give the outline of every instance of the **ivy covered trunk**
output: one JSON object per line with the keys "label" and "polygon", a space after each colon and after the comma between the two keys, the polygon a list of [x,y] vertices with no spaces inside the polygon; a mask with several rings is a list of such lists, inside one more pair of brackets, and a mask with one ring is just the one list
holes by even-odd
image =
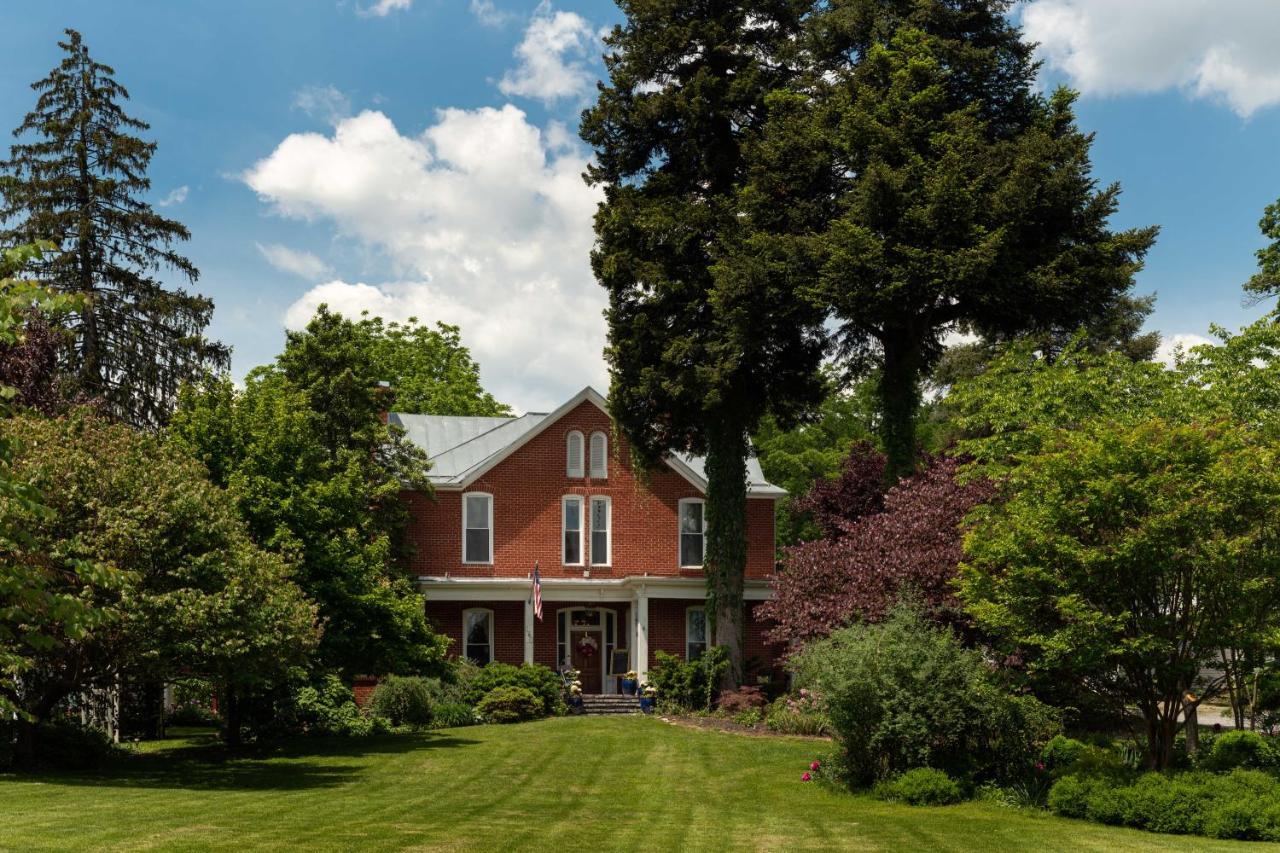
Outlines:
{"label": "ivy covered trunk", "polygon": [[708,423],[706,469],[708,484],[706,496],[706,552],[704,561],[707,584],[709,612],[715,645],[726,647],[730,664],[722,680],[722,687],[737,687],[744,678],[744,603],[743,596],[747,551],[746,507],[747,495],[746,460],[748,449],[745,433],[734,418],[721,418]]}
{"label": "ivy covered trunk", "polygon": [[882,416],[879,430],[886,459],[885,474],[887,483],[893,484],[914,471],[916,459],[916,419],[920,401],[919,380],[921,365],[921,351],[908,331],[891,330],[884,334],[881,342],[883,350],[883,365],[878,387]]}

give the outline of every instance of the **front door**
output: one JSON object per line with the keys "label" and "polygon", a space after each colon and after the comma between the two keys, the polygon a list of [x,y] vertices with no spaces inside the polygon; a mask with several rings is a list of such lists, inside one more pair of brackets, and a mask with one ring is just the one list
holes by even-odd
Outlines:
{"label": "front door", "polygon": [[571,654],[571,664],[578,672],[584,694],[599,694],[603,692],[601,672],[601,657],[604,653],[601,633],[597,631],[576,631],[572,633]]}

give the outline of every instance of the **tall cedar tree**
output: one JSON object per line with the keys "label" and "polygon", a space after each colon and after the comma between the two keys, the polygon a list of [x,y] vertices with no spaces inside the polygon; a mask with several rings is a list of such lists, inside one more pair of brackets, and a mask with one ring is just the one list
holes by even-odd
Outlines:
{"label": "tall cedar tree", "polygon": [[622,0],[626,21],[607,38],[609,83],[601,84],[597,104],[584,113],[581,134],[597,151],[587,181],[604,188],[605,198],[595,217],[597,244],[592,256],[594,273],[609,293],[607,358],[611,369],[610,412],[644,464],[653,465],[671,449],[702,453],[707,456],[707,539],[705,567],[716,644],[727,647],[732,665],[725,679],[740,679],[743,671],[743,582],[746,559],[746,464],[749,434],[767,412],[786,422],[823,398],[817,367],[824,349],[819,312],[796,296],[794,285],[764,247],[745,242],[738,188],[745,174],[746,142],[764,125],[764,93],[785,83],[788,72],[780,61],[810,4],[796,0],[732,3],[707,0]]}
{"label": "tall cedar tree", "polygon": [[878,367],[882,441],[892,482],[914,467],[921,379],[942,353],[941,337],[951,328],[966,327],[989,339],[1075,327],[1111,310],[1127,294],[1156,229],[1112,232],[1106,222],[1117,206],[1118,185],[1100,189],[1090,175],[1090,141],[1074,124],[1071,92],[1037,95],[1032,48],[1006,16],[1012,0],[832,0],[808,19],[802,44],[807,75],[769,98],[769,126],[752,159],[750,194],[755,206],[776,211],[770,235],[788,246],[800,273],[814,276],[817,292],[838,317],[841,351],[855,371]]}
{"label": "tall cedar tree", "polygon": [[57,291],[89,297],[85,306],[65,320],[72,333],[60,355],[60,369],[67,378],[65,390],[77,396],[99,399],[106,413],[139,426],[166,422],[182,382],[229,363],[229,348],[203,337],[214,307],[211,299],[164,287],[155,275],[167,267],[194,284],[199,271],[172,246],[191,237],[183,224],[161,217],[141,198],[151,187],[145,172],[157,146],[130,134],[149,129],[147,124],[127,115],[119,104],[130,97],[110,67],[92,59],[78,32],[66,30],[68,41],[58,43],[67,54],[56,69],[31,87],[40,94],[35,107],[13,134],[22,141],[12,146],[10,158],[0,163],[2,241],[9,246],[47,239],[58,241],[62,250],[36,263],[34,276]]}

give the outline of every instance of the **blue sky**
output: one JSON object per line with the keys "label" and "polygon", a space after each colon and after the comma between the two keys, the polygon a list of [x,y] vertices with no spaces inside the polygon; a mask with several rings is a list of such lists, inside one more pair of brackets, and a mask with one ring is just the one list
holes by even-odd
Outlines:
{"label": "blue sky", "polygon": [[[577,178],[590,153],[576,139],[576,120],[600,72],[598,34],[620,15],[609,0],[308,0],[109,3],[60,0],[7,8],[0,36],[0,127],[15,127],[34,101],[27,86],[57,62],[61,28],[77,27],[98,59],[114,66],[159,148],[151,169],[154,202],[192,229],[187,253],[203,272],[198,288],[218,303],[211,334],[233,345],[235,377],[279,352],[285,325],[297,326],[321,300],[351,312],[366,308],[391,317],[460,323],[491,391],[523,410],[551,408],[585,383],[604,387],[602,295],[589,273],[590,215],[598,196]],[[1169,4],[1161,0],[1034,0],[1017,11],[1042,48],[1045,85],[1064,81],[1082,90],[1079,122],[1097,134],[1094,152],[1098,180],[1124,184],[1117,226],[1158,224],[1163,228],[1137,289],[1159,294],[1151,325],[1168,337],[1206,335],[1211,321],[1236,328],[1270,307],[1242,305],[1240,284],[1253,272],[1261,208],[1280,196],[1280,61],[1269,44],[1280,29],[1280,4],[1261,0]]]}

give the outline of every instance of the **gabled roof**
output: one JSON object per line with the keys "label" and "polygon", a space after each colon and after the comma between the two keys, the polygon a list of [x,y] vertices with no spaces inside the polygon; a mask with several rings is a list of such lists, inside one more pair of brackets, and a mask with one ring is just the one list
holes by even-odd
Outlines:
{"label": "gabled roof", "polygon": [[[435,487],[446,490],[464,489],[545,429],[582,403],[589,402],[607,413],[606,399],[591,387],[586,387],[551,413],[529,413],[519,417],[477,417],[424,415],[390,412],[387,421],[403,428],[408,438],[427,453],[432,464],[428,477]],[[702,491],[706,490],[705,459],[687,454],[673,453],[666,458],[670,467]],[[785,491],[767,482],[757,460],[752,456],[747,460],[748,492],[752,497],[774,497],[785,495]]]}

